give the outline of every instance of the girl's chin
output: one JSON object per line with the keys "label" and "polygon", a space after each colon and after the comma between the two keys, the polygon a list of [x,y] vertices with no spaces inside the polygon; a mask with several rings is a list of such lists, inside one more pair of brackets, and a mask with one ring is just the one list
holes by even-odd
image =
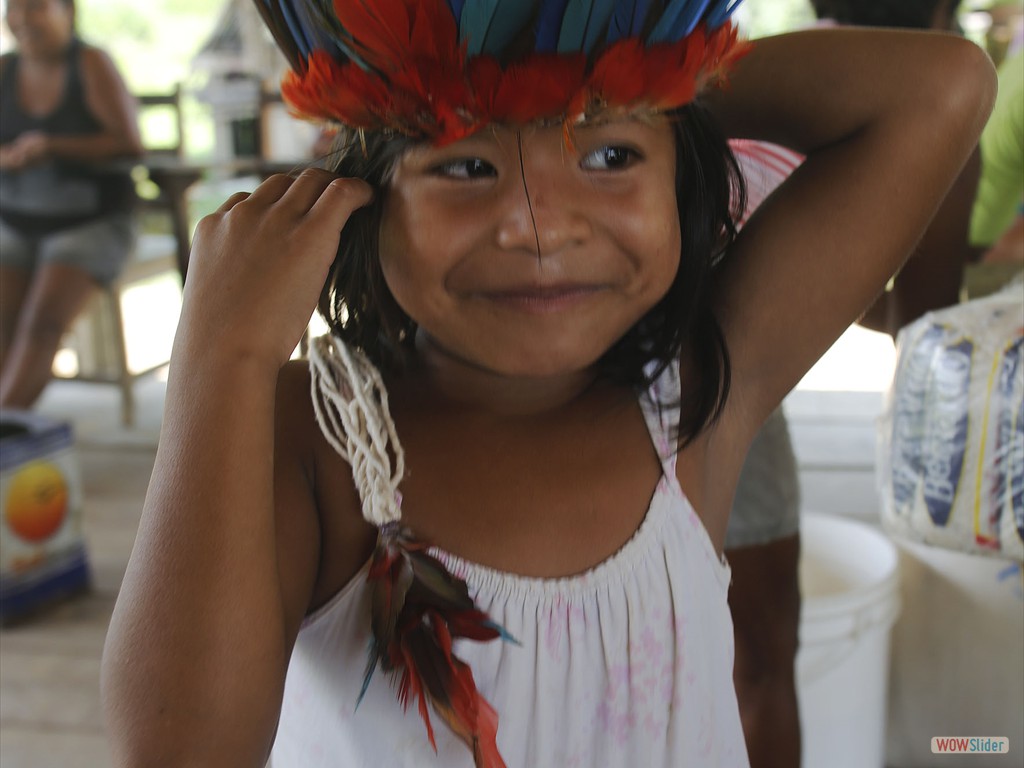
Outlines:
{"label": "girl's chin", "polygon": [[455,345],[446,345],[434,338],[421,333],[417,341],[417,349],[431,365],[461,367],[481,374],[510,379],[558,379],[585,373],[592,369],[600,355],[591,356],[583,353],[578,344],[571,349],[559,349],[545,348],[542,340],[528,348],[501,347],[501,345],[481,350],[460,349]]}

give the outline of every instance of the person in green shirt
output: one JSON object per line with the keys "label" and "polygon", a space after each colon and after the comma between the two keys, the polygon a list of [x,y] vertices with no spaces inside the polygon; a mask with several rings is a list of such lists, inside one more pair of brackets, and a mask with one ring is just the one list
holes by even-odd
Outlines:
{"label": "person in green shirt", "polygon": [[1024,262],[1024,48],[1005,59],[999,70],[999,92],[994,110],[980,140],[982,163],[981,175],[970,226],[970,244],[986,262]]}

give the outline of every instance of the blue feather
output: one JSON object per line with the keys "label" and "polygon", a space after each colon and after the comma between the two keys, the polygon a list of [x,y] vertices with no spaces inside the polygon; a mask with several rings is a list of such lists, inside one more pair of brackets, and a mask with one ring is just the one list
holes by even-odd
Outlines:
{"label": "blue feather", "polygon": [[298,0],[295,9],[296,14],[303,28],[307,30],[307,39],[314,48],[323,50],[335,57],[351,61],[367,72],[370,68],[353,47],[351,35],[343,28],[334,11],[332,0]]}
{"label": "blue feather", "polygon": [[619,40],[641,36],[652,0],[620,0],[616,6],[610,23],[606,41],[609,45]]}
{"label": "blue feather", "polygon": [[461,17],[466,0],[447,0],[450,9],[452,13],[453,18],[458,21]]}
{"label": "blue feather", "polygon": [[521,647],[521,643],[502,626],[491,620],[488,619],[481,622],[481,625],[498,633],[500,638],[505,641]]}
{"label": "blue feather", "polygon": [[258,0],[255,5],[259,13],[278,46],[287,59],[292,68],[297,70],[302,67],[303,58],[298,49],[282,13],[278,0]]}
{"label": "blue feather", "polygon": [[357,710],[367,691],[380,657],[375,643],[372,638],[370,642],[368,662],[364,673],[364,677],[360,692],[357,698],[355,708]]}
{"label": "blue feather", "polygon": [[[332,31],[329,21],[333,16],[333,12],[329,17],[326,13],[322,2],[309,3],[300,2],[291,4],[296,22],[303,32],[305,43],[312,49],[319,49],[330,50],[335,43],[335,36]],[[336,21],[334,26],[338,26]]]}
{"label": "blue feather", "polygon": [[460,40],[467,43],[468,56],[484,54],[499,56],[527,25],[533,16],[533,4],[518,0],[470,0],[464,4],[460,18]]}
{"label": "blue feather", "polygon": [[558,44],[558,52],[563,53],[581,52],[589,54],[597,42],[603,38],[614,8],[615,0],[570,0],[565,12]]}
{"label": "blue feather", "polygon": [[283,20],[293,44],[303,58],[308,58],[313,50],[321,49],[329,51],[338,46],[347,57],[351,54],[338,39],[343,32],[329,5],[329,0],[316,0],[309,2],[290,0],[264,0],[265,7],[276,7],[279,11],[275,15]]}
{"label": "blue feather", "polygon": [[715,4],[709,11],[706,16],[707,24],[710,29],[714,29],[720,27],[726,22],[743,0],[716,0]]}
{"label": "blue feather", "polygon": [[655,27],[648,38],[650,43],[675,43],[689,35],[700,21],[711,0],[673,0],[667,6]]}
{"label": "blue feather", "polygon": [[290,0],[280,0],[279,5],[282,15],[297,49],[304,58],[308,58],[313,47],[310,40],[308,40],[304,32]]}
{"label": "blue feather", "polygon": [[559,37],[566,7],[570,0],[544,0],[538,12],[535,49],[539,53],[551,53],[557,50]]}

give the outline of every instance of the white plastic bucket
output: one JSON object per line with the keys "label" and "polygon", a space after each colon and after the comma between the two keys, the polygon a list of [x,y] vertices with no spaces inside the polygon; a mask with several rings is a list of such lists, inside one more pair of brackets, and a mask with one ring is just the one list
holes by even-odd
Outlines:
{"label": "white plastic bucket", "polygon": [[796,673],[802,731],[804,768],[882,768],[884,761],[890,632],[900,610],[897,549],[883,534],[863,523],[835,516],[804,514],[801,521],[802,556],[800,566],[800,583],[803,599],[799,631],[800,641]]}

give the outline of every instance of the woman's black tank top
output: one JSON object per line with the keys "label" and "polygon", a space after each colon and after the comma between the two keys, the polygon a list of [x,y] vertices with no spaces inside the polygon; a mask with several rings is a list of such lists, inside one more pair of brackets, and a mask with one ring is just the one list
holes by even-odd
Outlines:
{"label": "woman's black tank top", "polygon": [[[129,170],[104,168],[96,163],[80,163],[65,159],[54,159],[19,171],[0,170],[0,217],[9,225],[29,233],[38,234],[74,226],[112,213],[132,210],[136,199],[134,185]],[[101,132],[102,126],[90,111],[85,99],[81,70],[82,43],[75,38],[69,46],[67,76],[63,97],[55,109],[45,116],[33,116],[22,110],[18,93],[18,53],[5,54],[3,72],[0,78],[0,144],[7,144],[28,131],[38,131],[51,135],[85,135]]]}

